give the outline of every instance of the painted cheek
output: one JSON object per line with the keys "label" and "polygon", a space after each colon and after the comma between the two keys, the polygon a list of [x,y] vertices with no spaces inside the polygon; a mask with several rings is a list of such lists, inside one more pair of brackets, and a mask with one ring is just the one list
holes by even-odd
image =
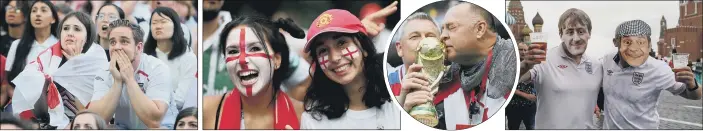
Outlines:
{"label": "painted cheek", "polygon": [[352,45],[353,46],[349,46],[343,50],[342,49],[342,53],[344,57],[350,60],[354,60],[354,58],[358,58],[360,53],[358,48],[356,46]]}
{"label": "painted cheek", "polygon": [[322,70],[323,68],[323,70],[327,68],[329,65],[329,60],[328,55],[322,55],[324,56],[320,56],[318,59],[318,60],[320,64]]}

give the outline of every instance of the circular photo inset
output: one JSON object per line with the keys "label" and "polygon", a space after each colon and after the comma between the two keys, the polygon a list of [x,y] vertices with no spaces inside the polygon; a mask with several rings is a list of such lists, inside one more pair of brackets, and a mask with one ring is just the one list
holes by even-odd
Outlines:
{"label": "circular photo inset", "polygon": [[421,123],[434,128],[448,130],[458,130],[470,128],[484,122],[496,113],[508,99],[515,84],[518,68],[518,60],[516,46],[505,24],[484,8],[473,3],[458,1],[439,1],[427,5],[417,10],[403,20],[401,25],[395,31],[389,49],[386,54],[386,74],[392,93],[405,112]]}

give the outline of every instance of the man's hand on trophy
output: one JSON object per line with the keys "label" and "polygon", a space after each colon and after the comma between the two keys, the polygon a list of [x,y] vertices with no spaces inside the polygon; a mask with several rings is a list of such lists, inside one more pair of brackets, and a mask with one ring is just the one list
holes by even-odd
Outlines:
{"label": "man's hand on trophy", "polygon": [[403,102],[403,107],[407,112],[413,107],[417,105],[425,103],[432,100],[432,96],[430,87],[429,78],[426,74],[421,73],[422,65],[418,64],[412,64],[409,68],[402,81],[401,94],[407,94]]}

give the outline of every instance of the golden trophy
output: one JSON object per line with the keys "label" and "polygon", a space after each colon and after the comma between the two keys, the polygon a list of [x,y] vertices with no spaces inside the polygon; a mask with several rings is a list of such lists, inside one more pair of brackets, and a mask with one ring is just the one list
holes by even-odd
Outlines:
{"label": "golden trophy", "polygon": [[[446,56],[445,44],[440,42],[437,38],[433,37],[429,37],[423,39],[419,44],[416,50],[419,54],[415,63],[423,65],[421,73],[426,74],[431,77],[429,80],[430,84],[431,94],[435,94],[438,89],[438,85],[439,81],[445,72],[447,68],[444,63]],[[439,122],[436,109],[432,101],[428,101],[428,102],[424,104],[418,105],[412,108],[409,113],[413,118],[426,125],[432,127],[436,126]]]}

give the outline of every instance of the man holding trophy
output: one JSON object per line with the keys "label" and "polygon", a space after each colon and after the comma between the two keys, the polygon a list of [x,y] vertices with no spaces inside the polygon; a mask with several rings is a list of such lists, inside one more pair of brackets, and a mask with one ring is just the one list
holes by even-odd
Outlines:
{"label": "man holding trophy", "polygon": [[[502,26],[499,21],[483,8],[471,3],[464,2],[450,8],[445,15],[440,37],[426,37],[416,45],[417,59],[413,62],[406,62],[407,56],[402,56],[405,63],[415,63],[407,67],[407,71],[402,78],[401,89],[398,100],[409,114],[419,121],[426,125],[440,129],[453,130],[459,130],[472,127],[481,123],[498,111],[507,98],[509,91],[513,86],[517,66],[514,45],[509,39],[504,39],[497,35],[495,26]],[[438,63],[444,63],[445,59],[452,63],[448,67]]]}

